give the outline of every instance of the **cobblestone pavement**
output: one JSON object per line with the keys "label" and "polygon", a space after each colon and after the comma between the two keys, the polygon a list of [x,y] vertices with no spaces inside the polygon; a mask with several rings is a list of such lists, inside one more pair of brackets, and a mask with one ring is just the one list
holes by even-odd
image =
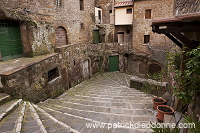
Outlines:
{"label": "cobblestone pavement", "polygon": [[[21,100],[15,100],[8,102],[0,107],[0,113],[5,115],[0,115],[0,132],[4,132],[9,133],[14,132],[31,133],[35,132],[36,133],[79,133],[142,133],[151,132],[151,129],[143,129],[123,128],[125,127],[116,128],[117,124],[124,124],[145,123],[156,122],[155,113],[156,113],[152,108],[152,97],[138,90],[128,87],[129,85],[130,76],[123,73],[115,72],[110,73],[105,73],[98,75],[91,79],[85,81],[75,87],[70,89],[65,93],[59,97],[55,99],[49,99],[36,105],[28,102],[24,102]],[[95,124],[96,128],[92,128],[86,127],[90,124]],[[9,112],[13,111],[8,115],[6,115],[6,111]],[[98,125],[100,123],[103,127],[105,124],[105,128],[103,128]],[[113,127],[110,126],[114,123]],[[7,106],[7,110],[5,109]]]}

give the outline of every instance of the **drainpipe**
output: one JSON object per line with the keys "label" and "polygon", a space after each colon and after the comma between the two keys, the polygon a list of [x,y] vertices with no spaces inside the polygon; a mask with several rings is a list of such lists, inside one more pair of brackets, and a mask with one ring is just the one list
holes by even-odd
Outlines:
{"label": "drainpipe", "polygon": [[113,17],[114,21],[113,34],[113,45],[115,42],[115,7],[114,9],[115,4],[115,0],[113,0]]}

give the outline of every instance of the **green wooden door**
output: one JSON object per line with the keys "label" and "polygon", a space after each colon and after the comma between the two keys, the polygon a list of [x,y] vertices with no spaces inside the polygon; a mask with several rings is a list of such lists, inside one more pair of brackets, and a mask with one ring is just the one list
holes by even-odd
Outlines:
{"label": "green wooden door", "polygon": [[93,31],[94,37],[94,43],[97,44],[95,43],[100,43],[100,41],[99,30],[95,30]]}
{"label": "green wooden door", "polygon": [[2,60],[7,60],[19,57],[21,57],[23,53],[22,43],[21,40],[20,29],[18,24],[8,21],[1,21],[0,24],[0,50],[2,58]]}
{"label": "green wooden door", "polygon": [[119,56],[118,55],[116,56],[110,56],[109,59],[109,72],[119,71]]}

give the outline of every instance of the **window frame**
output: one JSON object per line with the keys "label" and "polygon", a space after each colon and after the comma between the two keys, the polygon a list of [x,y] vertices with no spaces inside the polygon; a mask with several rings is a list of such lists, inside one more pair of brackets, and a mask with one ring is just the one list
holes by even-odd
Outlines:
{"label": "window frame", "polygon": [[84,11],[84,0],[79,0],[80,4],[80,10],[83,11]]}
{"label": "window frame", "polygon": [[49,82],[53,81],[59,77],[59,71],[58,67],[56,67],[48,71],[47,75],[48,79],[48,83]]}
{"label": "window frame", "polygon": [[[133,12],[133,8],[126,8],[126,14],[132,14]],[[130,11],[132,12],[129,12]]]}
{"label": "window frame", "polygon": [[152,19],[152,9],[146,9],[145,12],[145,19]]}
{"label": "window frame", "polygon": [[62,7],[62,0],[55,0],[56,7]]}
{"label": "window frame", "polygon": [[144,35],[144,38],[143,43],[145,44],[149,44],[150,40],[150,35]]}
{"label": "window frame", "polygon": [[84,23],[80,23],[80,28],[81,30],[85,30],[85,24]]}

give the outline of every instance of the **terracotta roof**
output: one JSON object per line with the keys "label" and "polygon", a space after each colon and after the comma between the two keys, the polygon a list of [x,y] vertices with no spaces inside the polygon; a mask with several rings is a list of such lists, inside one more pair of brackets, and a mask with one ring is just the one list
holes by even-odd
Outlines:
{"label": "terracotta roof", "polygon": [[200,20],[200,13],[188,13],[190,14],[186,14],[175,16],[171,18],[165,18],[152,20],[152,24],[154,25],[155,24],[160,24],[169,23],[176,22],[187,21]]}
{"label": "terracotta roof", "polygon": [[133,6],[133,1],[122,1],[124,2],[115,3],[115,7],[120,7],[129,6]]}

